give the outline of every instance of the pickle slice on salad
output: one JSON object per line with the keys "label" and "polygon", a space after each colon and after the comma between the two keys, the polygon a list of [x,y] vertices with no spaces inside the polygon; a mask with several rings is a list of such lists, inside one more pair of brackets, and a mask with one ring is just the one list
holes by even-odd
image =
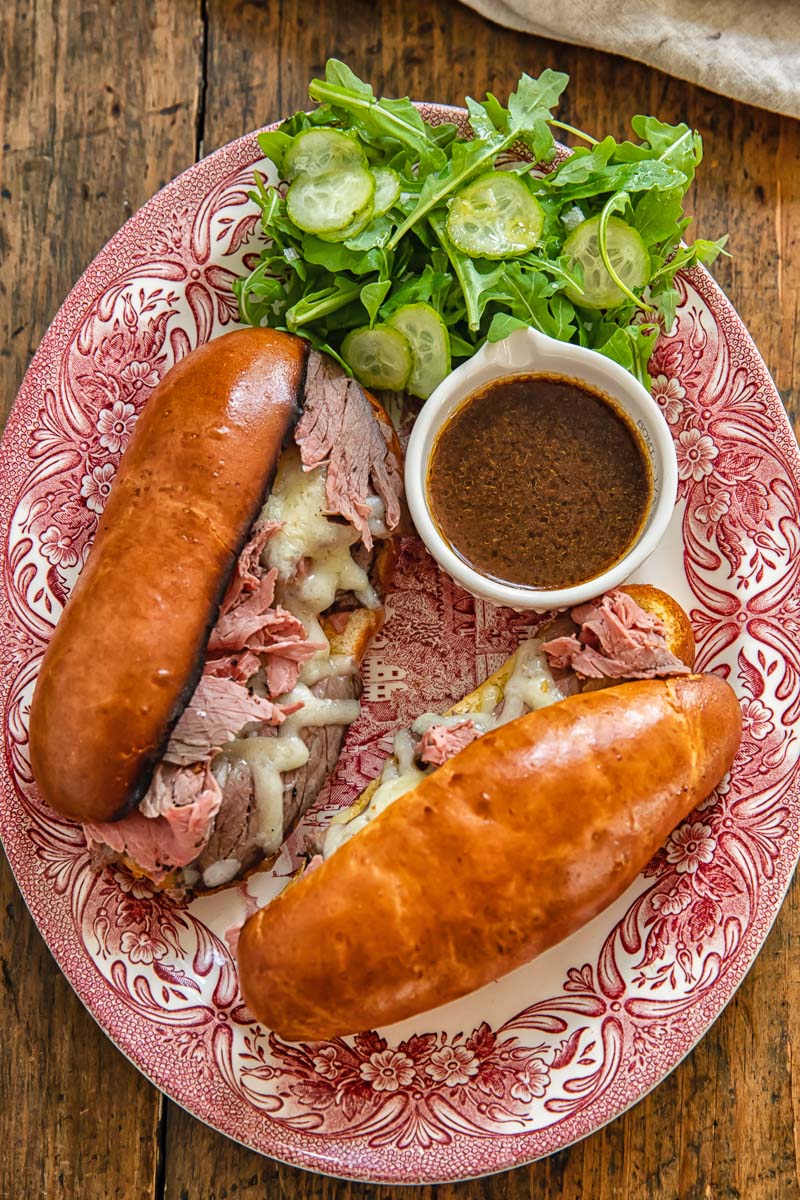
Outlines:
{"label": "pickle slice on salad", "polygon": [[342,236],[363,217],[369,218],[372,214],[375,179],[370,171],[360,166],[355,166],[320,174],[303,173],[295,178],[289,187],[286,199],[288,216],[302,232],[320,235],[341,232]]}
{"label": "pickle slice on salad", "polygon": [[386,325],[378,324],[372,328],[366,327],[355,330],[348,334],[342,345],[342,356],[363,385],[370,388],[393,390],[403,390],[406,386],[412,371],[413,361],[410,343],[400,331]]}
{"label": "pickle slice on salad", "polygon": [[400,179],[396,171],[390,168],[383,168],[379,167],[372,170],[375,180],[374,216],[381,216],[390,210],[399,198],[401,189]]}
{"label": "pickle slice on salad", "polygon": [[447,233],[456,248],[471,257],[499,259],[526,253],[537,245],[544,225],[545,213],[541,205],[517,176],[506,171],[493,170],[482,175],[457,193],[451,202],[447,220]]}
{"label": "pickle slice on salad", "polygon": [[299,133],[286,153],[283,163],[283,172],[289,182],[301,175],[323,175],[335,170],[367,166],[366,156],[359,141],[354,137],[334,129],[312,128]]}
{"label": "pickle slice on salad", "polygon": [[[598,309],[612,308],[626,302],[628,298],[613,279],[602,259],[599,236],[601,216],[595,216],[579,224],[564,242],[563,253],[574,265],[579,264],[583,273],[583,290],[579,292],[572,284],[565,287],[565,293],[572,302],[585,308]],[[612,216],[608,218],[606,233],[606,253],[615,273],[628,289],[645,287],[650,279],[650,261],[647,249],[640,235],[635,229],[620,218]]]}
{"label": "pickle slice on salad", "polygon": [[412,354],[412,369],[405,388],[412,394],[426,400],[450,371],[450,350],[447,330],[437,311],[429,304],[422,302],[403,306],[388,319],[387,324],[402,333],[410,345]]}

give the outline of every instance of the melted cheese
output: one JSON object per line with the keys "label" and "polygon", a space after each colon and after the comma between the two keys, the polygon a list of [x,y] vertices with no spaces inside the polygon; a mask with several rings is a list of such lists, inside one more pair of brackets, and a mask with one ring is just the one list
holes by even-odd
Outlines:
{"label": "melted cheese", "polygon": [[228,858],[213,863],[204,871],[202,876],[205,887],[212,888],[222,886],[232,881],[239,873],[241,869],[241,862],[234,858]]}
{"label": "melted cheese", "polygon": [[[321,467],[308,471],[303,470],[299,449],[293,446],[281,456],[272,491],[262,511],[262,518],[283,523],[281,528],[271,536],[264,552],[264,564],[278,571],[277,600],[303,623],[308,637],[313,641],[327,641],[317,617],[332,605],[338,593],[351,591],[365,607],[380,607],[366,572],[353,560],[351,548],[359,539],[359,533],[351,524],[332,520],[326,511],[325,468]],[[302,560],[306,560],[307,570],[298,573]]]}
{"label": "melted cheese", "polygon": [[[514,657],[512,671],[506,683],[502,702],[498,705],[496,691],[490,688],[480,697],[480,706],[474,711],[441,715],[430,712],[422,714],[412,723],[411,732],[421,736],[436,724],[451,728],[469,719],[483,734],[530,711],[555,703],[564,698],[552,675],[538,640],[532,639],[520,645]],[[418,769],[413,762],[413,743],[408,730],[401,730],[394,738],[394,754],[384,765],[380,783],[366,807],[346,810],[332,819],[323,844],[323,857],[327,857],[363,828],[395,800],[414,788],[431,772]]]}
{"label": "melted cheese", "polygon": [[349,725],[360,715],[360,702],[356,699],[342,700],[319,698],[302,682],[298,682],[295,688],[280,699],[282,704],[291,705],[301,702],[303,707],[288,716],[278,728],[278,739],[294,738],[302,728],[330,725]]}
{"label": "melted cheese", "polygon": [[426,773],[412,767],[407,771],[381,783],[372,796],[369,805],[354,818],[343,822],[332,821],[326,833],[322,850],[323,857],[327,858],[344,843],[354,836],[398,798],[412,790],[426,777]]}
{"label": "melted cheese", "polygon": [[308,762],[309,750],[301,738],[295,735],[280,737],[251,737],[238,739],[227,744],[223,754],[230,760],[244,760],[251,769],[254,788],[254,798],[259,820],[258,844],[266,855],[278,850],[283,839],[284,821],[282,773],[300,768]]}
{"label": "melted cheese", "polygon": [[446,728],[452,728],[460,725],[467,721],[472,722],[479,731],[483,733],[494,727],[496,723],[493,713],[480,710],[471,712],[440,715],[432,712],[424,713],[414,721],[411,727],[413,733],[423,735],[431,728],[435,726],[442,726]]}
{"label": "melted cheese", "polygon": [[540,650],[541,642],[535,638],[521,644],[516,653],[512,673],[505,687],[503,704],[495,724],[501,725],[518,718],[525,712],[545,707],[564,699],[564,695],[554,680],[545,656]]}
{"label": "melted cheese", "polygon": [[310,687],[322,680],[336,676],[350,676],[358,674],[358,665],[353,656],[335,654],[327,656],[318,656],[308,661],[301,666],[299,678],[301,682]]}

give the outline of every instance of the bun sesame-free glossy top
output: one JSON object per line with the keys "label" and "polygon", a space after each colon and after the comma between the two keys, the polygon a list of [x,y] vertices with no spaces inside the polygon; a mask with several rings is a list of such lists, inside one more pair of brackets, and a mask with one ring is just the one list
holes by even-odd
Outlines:
{"label": "bun sesame-free glossy top", "polygon": [[460,997],[529,961],[585,924],[622,894],[675,827],[713,789],[731,765],[741,735],[741,713],[734,691],[723,679],[709,674],[627,683],[596,692],[580,694],[506,724],[472,742],[411,791],[399,797],[337,851],[248,920],[241,933],[238,952],[240,982],[247,1004],[258,1020],[288,1040],[326,1039],[392,1023]]}
{"label": "bun sesame-free glossy top", "polygon": [[300,339],[264,328],[233,331],[195,350],[169,371],[148,399],[125,452],[90,553],[46,651],[32,703],[30,723],[31,762],[36,781],[47,802],[61,814],[82,821],[102,822],[121,816],[142,798],[166,743],[199,678],[206,644],[235,561],[261,508],[283,446],[298,415],[309,345]]}

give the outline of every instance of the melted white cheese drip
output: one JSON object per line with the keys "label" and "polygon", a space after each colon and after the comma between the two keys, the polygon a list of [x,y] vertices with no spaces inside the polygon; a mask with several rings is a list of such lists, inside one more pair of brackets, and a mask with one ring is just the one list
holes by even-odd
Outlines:
{"label": "melted white cheese drip", "polygon": [[[562,700],[564,696],[553,677],[539,640],[533,639],[521,644],[514,657],[512,671],[505,685],[502,704],[497,708],[494,690],[488,688],[481,704],[486,706],[474,711],[441,715],[429,712],[421,715],[413,722],[410,731],[421,736],[436,724],[450,728],[470,720],[482,734],[522,716],[525,712],[542,708]],[[413,743],[408,730],[401,730],[394,738],[394,753],[384,766],[379,785],[366,808],[351,818],[349,809],[334,817],[323,842],[323,857],[327,857],[363,828],[395,800],[418,785],[430,773],[418,769],[413,762]]]}
{"label": "melted white cheese drip", "polygon": [[273,737],[260,737],[256,736],[236,740],[226,744],[223,753],[231,761],[244,760],[251,769],[254,788],[254,798],[259,820],[258,844],[265,854],[273,853],[280,847],[283,837],[283,786],[282,773],[300,768],[308,762],[309,749],[299,736]]}
{"label": "melted white cheese drip", "polygon": [[[284,526],[271,536],[265,549],[263,560],[267,566],[278,570],[277,600],[303,623],[310,641],[327,641],[317,617],[332,605],[338,592],[352,591],[364,607],[377,608],[380,604],[366,573],[353,559],[350,548],[359,541],[359,533],[351,524],[331,520],[326,512],[325,467],[319,467],[307,472],[303,470],[299,449],[292,447],[281,456],[272,491],[261,513],[263,519],[282,522]],[[303,559],[307,559],[307,571],[299,578],[294,578]]]}
{"label": "melted white cheese drip", "polygon": [[348,725],[358,718],[360,711],[360,703],[357,699],[347,700],[326,699],[317,697],[304,683],[298,682],[295,688],[281,698],[281,703],[290,705],[301,702],[302,706],[297,712],[290,714],[278,728],[278,739],[295,737],[302,728],[330,725]]}
{"label": "melted white cheese drip", "polygon": [[380,784],[374,793],[368,806],[357,817],[345,822],[332,821],[326,832],[322,850],[323,858],[327,858],[336,850],[373,820],[393,802],[404,794],[412,790],[426,777],[426,773],[413,767],[407,771]]}
{"label": "melted white cheese drip", "polygon": [[467,712],[441,715],[432,712],[424,713],[415,719],[411,727],[412,732],[419,735],[423,735],[434,726],[442,726],[446,728],[452,728],[460,725],[467,721],[472,722],[479,731],[483,733],[494,727],[496,723],[493,713],[486,711],[479,710]]}
{"label": "melted white cheese drip", "polygon": [[[304,472],[298,447],[292,446],[282,454],[269,498],[261,511],[261,518],[283,524],[268,540],[262,559],[265,567],[277,569],[276,601],[301,621],[309,639],[324,646],[301,667],[299,681],[293,690],[279,699],[288,706],[302,701],[302,707],[278,726],[277,737],[245,737],[226,744],[215,764],[215,775],[223,771],[225,762],[243,758],[251,768],[260,828],[258,840],[266,855],[277,851],[284,837],[282,773],[303,767],[310,754],[300,736],[302,729],[330,725],[350,725],[360,714],[359,700],[330,700],[314,696],[311,687],[322,679],[357,673],[357,665],[351,656],[330,654],[328,641],[318,617],[333,604],[338,593],[352,591],[363,606],[376,609],[380,604],[366,573],[353,559],[351,549],[359,540],[359,533],[352,525],[332,519],[326,512],[325,467]],[[375,536],[385,533],[382,502],[370,501],[370,526]],[[203,875],[208,887],[207,875],[223,883],[226,870],[235,876],[234,859],[212,865]],[[265,692],[260,676],[254,684],[256,692]]]}
{"label": "melted white cheese drip", "polygon": [[521,644],[516,653],[512,673],[505,686],[503,704],[496,721],[497,726],[519,718],[527,710],[536,710],[550,705],[564,699],[564,695],[556,684],[546,659],[540,648],[541,642],[535,638]]}

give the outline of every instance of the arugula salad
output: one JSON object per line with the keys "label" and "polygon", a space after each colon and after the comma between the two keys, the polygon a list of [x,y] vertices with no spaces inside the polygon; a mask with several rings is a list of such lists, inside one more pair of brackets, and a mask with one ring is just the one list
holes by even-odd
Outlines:
{"label": "arugula salad", "polygon": [[[252,198],[260,209],[265,245],[253,270],[233,284],[243,322],[297,333],[336,358],[367,387],[406,391],[425,400],[457,361],[470,357],[486,341],[500,340],[517,328],[531,326],[552,337],[589,347],[614,359],[649,387],[648,360],[661,328],[671,327],[677,303],[676,271],[716,259],[727,240],[681,242],[688,224],[682,205],[702,156],[701,138],[685,124],[670,126],[648,115],[631,118],[636,141],[598,140],[552,116],[569,76],[547,69],[536,79],[523,73],[505,108],[495,96],[466,101],[473,138],[462,139],[455,124],[427,124],[410,100],[380,98],[341,61],[330,59],[323,79],[313,79],[308,92],[318,107],[258,136],[261,148],[289,187],[273,188],[257,173]],[[580,143],[568,158],[557,157],[553,129],[571,133]]]}

